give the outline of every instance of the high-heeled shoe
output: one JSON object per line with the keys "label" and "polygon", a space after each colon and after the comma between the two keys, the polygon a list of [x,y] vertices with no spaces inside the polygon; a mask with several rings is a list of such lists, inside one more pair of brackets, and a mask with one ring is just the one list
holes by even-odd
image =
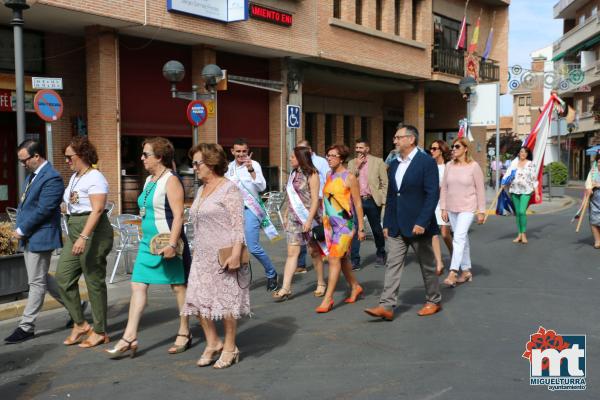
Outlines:
{"label": "high-heeled shoe", "polygon": [[[87,339],[86,339],[78,345],[78,347],[83,348],[90,348],[95,347],[102,344],[107,344],[111,341],[110,340],[109,336],[105,333],[101,334],[101,338],[99,340],[95,341],[90,340],[89,336],[91,336],[91,334],[89,335]],[[93,329],[90,333],[94,333]]]}
{"label": "high-heeled shoe", "polygon": [[316,289],[313,293],[315,297],[322,297],[325,295],[327,286],[326,284],[317,284],[317,288]]}
{"label": "high-heeled shoe", "polygon": [[187,338],[187,340],[185,344],[181,345],[177,345],[175,344],[168,349],[168,353],[171,354],[178,354],[186,351],[191,347],[192,341],[192,336],[191,331],[190,333],[186,335],[180,334],[179,333],[175,336],[179,337],[183,337]]}
{"label": "high-heeled shoe", "polygon": [[[240,350],[236,347],[234,351],[230,352],[224,351],[221,352],[221,356],[219,358],[215,363],[213,367],[215,369],[223,369],[228,368],[232,365],[239,362]],[[231,355],[231,358],[227,361],[225,361],[223,357],[226,355]]]}
{"label": "high-heeled shoe", "polygon": [[460,277],[457,278],[456,282],[461,284],[463,283],[470,282],[473,280],[473,276],[470,270],[464,270],[466,271],[462,271]]}
{"label": "high-heeled shoe", "polygon": [[199,367],[205,367],[210,365],[216,362],[219,358],[223,350],[222,346],[219,348],[214,348],[206,347],[201,357],[196,364]]}
{"label": "high-heeled shoe", "polygon": [[87,328],[82,331],[78,332],[74,338],[71,338],[71,336],[67,337],[63,342],[63,344],[69,346],[77,344],[82,340],[82,338],[88,335],[92,329],[90,325]]}
{"label": "high-heeled shoe", "polygon": [[291,298],[292,294],[291,289],[281,288],[275,292],[274,291],[272,295],[273,299],[277,302],[280,302],[285,301]]}
{"label": "high-heeled shoe", "polygon": [[332,310],[332,309],[334,305],[334,300],[332,299],[327,306],[321,307],[323,306],[320,306],[315,309],[316,313],[327,313]]}
{"label": "high-heeled shoe", "polygon": [[457,272],[453,270],[450,270],[446,279],[442,282],[452,288],[456,287],[457,281]]}
{"label": "high-heeled shoe", "polygon": [[350,296],[344,300],[344,303],[355,303],[363,293],[364,290],[363,289],[360,285],[357,285],[357,287],[356,291],[352,291]]}
{"label": "high-heeled shoe", "polygon": [[[128,352],[132,352],[129,354],[130,358],[134,358],[136,354],[138,348],[137,343],[137,338],[135,338],[130,341],[123,337],[119,339],[127,343],[127,346],[118,349],[118,342],[114,348],[109,350],[106,348],[105,352],[110,359],[118,359],[126,356]],[[136,343],[135,345],[132,343]]]}

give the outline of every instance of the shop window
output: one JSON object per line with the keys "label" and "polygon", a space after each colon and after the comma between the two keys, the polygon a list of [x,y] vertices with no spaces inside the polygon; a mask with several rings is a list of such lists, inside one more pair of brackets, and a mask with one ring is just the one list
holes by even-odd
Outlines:
{"label": "shop window", "polygon": [[362,0],[355,0],[355,23],[361,25],[362,23]]}
{"label": "shop window", "polygon": [[395,3],[394,8],[394,31],[395,35],[399,35],[400,33],[400,18],[401,4],[401,0],[395,0],[394,3]]}
{"label": "shop window", "polygon": [[343,121],[344,124],[343,129],[343,138],[344,144],[348,145],[351,144],[352,140],[353,118],[350,116],[344,116]]}
{"label": "shop window", "polygon": [[336,18],[341,18],[341,0],[334,0],[333,3],[333,17]]}
{"label": "shop window", "polygon": [[[25,73],[44,73],[44,45],[43,34],[26,30],[23,34],[23,49],[24,69]],[[10,71],[14,71],[14,35],[12,29],[8,29],[0,28],[0,70]]]}
{"label": "shop window", "polygon": [[519,106],[525,106],[525,97],[523,96],[519,96],[518,100],[519,104]]}
{"label": "shop window", "polygon": [[316,133],[315,135],[316,127],[316,113],[305,113],[304,130],[304,139],[308,141],[313,149],[316,149]]}
{"label": "shop window", "polygon": [[334,144],[334,121],[335,115],[331,114],[326,114],[325,117],[324,135],[324,139],[325,149],[327,150],[328,148]]}
{"label": "shop window", "polygon": [[376,29],[378,30],[382,30],[382,14],[383,0],[376,0]]}

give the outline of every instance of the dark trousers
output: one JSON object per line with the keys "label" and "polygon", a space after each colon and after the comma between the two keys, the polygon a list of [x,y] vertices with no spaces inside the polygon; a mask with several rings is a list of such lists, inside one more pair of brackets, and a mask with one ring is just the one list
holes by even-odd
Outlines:
{"label": "dark trousers", "polygon": [[298,258],[297,267],[301,267],[305,268],[307,266],[306,265],[307,245],[302,245],[301,248],[301,250]]}
{"label": "dark trousers", "polygon": [[[372,198],[361,199],[364,214],[367,218],[373,234],[377,251],[376,254],[379,257],[385,257],[386,253],[385,248],[385,241],[381,224],[381,207],[378,206]],[[352,238],[351,253],[351,261],[353,265],[360,265],[360,242],[356,233]],[[355,226],[358,227],[358,222],[355,214],[354,218]]]}

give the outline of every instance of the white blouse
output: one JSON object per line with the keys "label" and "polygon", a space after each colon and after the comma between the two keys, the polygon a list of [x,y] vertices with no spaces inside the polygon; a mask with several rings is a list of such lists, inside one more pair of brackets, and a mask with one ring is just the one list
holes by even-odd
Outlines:
{"label": "white blouse", "polygon": [[78,214],[92,211],[91,201],[90,203],[89,195],[98,194],[108,194],[108,182],[101,172],[96,169],[91,169],[81,177],[77,177],[75,173],[71,177],[63,195],[63,200],[67,206],[67,214]]}
{"label": "white blouse", "polygon": [[510,186],[509,192],[515,194],[529,194],[533,193],[536,189],[538,185],[538,173],[537,169],[535,165],[532,161],[528,161],[523,168],[519,168],[517,165],[515,177]]}

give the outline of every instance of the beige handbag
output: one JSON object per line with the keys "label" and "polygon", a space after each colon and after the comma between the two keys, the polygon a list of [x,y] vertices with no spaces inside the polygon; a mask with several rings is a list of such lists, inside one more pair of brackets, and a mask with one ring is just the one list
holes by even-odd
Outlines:
{"label": "beige handbag", "polygon": [[[170,233],[161,233],[156,235],[151,239],[150,244],[150,250],[151,254],[155,255],[159,255],[158,251],[170,245]],[[182,257],[184,248],[183,240],[180,237],[177,242],[176,251],[177,256]]]}
{"label": "beige handbag", "polygon": [[[233,246],[228,247],[218,249],[218,262],[221,267],[225,262],[231,255],[233,250]],[[243,244],[240,259],[240,266],[244,266],[249,264],[250,260],[250,254],[245,244]]]}

